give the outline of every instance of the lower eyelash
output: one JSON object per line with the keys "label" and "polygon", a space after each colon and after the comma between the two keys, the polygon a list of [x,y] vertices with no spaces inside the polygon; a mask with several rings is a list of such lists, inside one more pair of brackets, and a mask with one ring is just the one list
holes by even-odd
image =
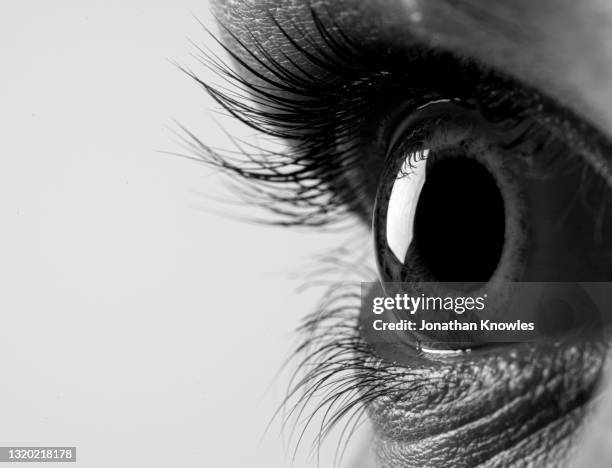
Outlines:
{"label": "lower eyelash", "polygon": [[[368,257],[372,255],[368,237],[360,233],[339,247],[316,259],[316,265],[305,278],[305,287],[318,287],[322,285],[321,276],[343,278],[337,281],[326,279],[324,295],[314,312],[305,317],[297,331],[301,338],[288,363],[296,366],[289,383],[286,397],[273,417],[271,423],[278,419],[293,448],[293,457],[306,441],[306,433],[309,427],[318,425],[318,433],[310,445],[310,454],[316,453],[332,432],[338,431],[339,437],[333,466],[339,466],[347,446],[356,430],[367,418],[365,413],[367,404],[377,398],[387,395],[397,374],[386,374],[384,370],[395,367],[378,359],[370,346],[362,338],[359,329],[359,318],[361,283],[365,278],[375,278],[375,270],[368,266]],[[363,246],[367,237],[368,247]],[[348,276],[356,280],[347,281]]]}
{"label": "lower eyelash", "polygon": [[[371,388],[382,384],[378,378],[373,383],[372,376],[377,374],[370,363],[373,357],[371,349],[360,337],[358,326],[359,298],[359,286],[348,284],[332,286],[315,312],[306,318],[299,330],[305,337],[296,350],[293,359],[298,361],[297,369],[290,383],[286,398],[276,416],[282,415],[282,427],[290,429],[289,439],[295,441],[294,456],[303,440],[307,428],[315,422],[317,415],[321,417],[319,434],[312,443],[311,451],[316,451],[334,428],[345,421],[337,448],[336,461],[339,462],[350,436],[362,421]],[[314,410],[309,409],[311,402],[315,404]],[[303,418],[305,411],[309,415]]]}

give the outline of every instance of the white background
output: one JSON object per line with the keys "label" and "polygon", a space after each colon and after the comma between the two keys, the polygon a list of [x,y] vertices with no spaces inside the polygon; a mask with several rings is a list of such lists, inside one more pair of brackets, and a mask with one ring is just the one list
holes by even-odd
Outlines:
{"label": "white background", "polygon": [[[213,193],[219,179],[198,164],[160,153],[181,150],[171,134],[174,118],[214,144],[218,130],[206,115],[211,104],[202,92],[169,62],[173,60],[194,66],[188,38],[201,42],[207,37],[191,14],[203,18],[209,12],[205,1],[105,1],[4,2],[0,18],[0,220],[0,445],[77,445],[79,467],[289,467],[277,426],[261,441],[266,424],[283,395],[286,381],[273,378],[294,343],[293,329],[313,305],[314,297],[295,295],[297,285],[286,273],[309,259],[309,254],[335,244],[331,237],[242,224],[208,213],[211,202],[197,193]],[[301,454],[294,466],[312,466]]]}

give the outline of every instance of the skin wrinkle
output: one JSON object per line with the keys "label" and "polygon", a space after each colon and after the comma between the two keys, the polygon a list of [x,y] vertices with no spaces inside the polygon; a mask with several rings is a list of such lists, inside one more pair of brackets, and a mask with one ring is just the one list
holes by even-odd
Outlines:
{"label": "skin wrinkle", "polygon": [[[389,467],[408,466],[430,467],[445,466],[477,466],[481,467],[514,466],[563,466],[567,464],[568,455],[572,452],[576,437],[576,426],[567,425],[562,421],[558,420],[535,434],[530,438],[524,439],[518,444],[500,452],[488,459],[477,464],[464,461],[453,460],[450,462],[442,456],[438,450],[434,450],[425,457],[416,455],[417,450],[407,453],[399,444],[391,442],[386,444],[379,444],[379,456],[386,461],[381,466]],[[576,408],[571,415],[571,421],[580,421],[583,408]],[[552,450],[553,446],[557,450]]]}
{"label": "skin wrinkle", "polygon": [[[404,463],[390,466],[431,466],[451,464],[473,466],[506,451],[506,456],[525,457],[534,456],[530,451],[511,455],[508,445],[520,447],[542,432],[551,431],[549,441],[559,440],[552,433],[559,430],[566,436],[573,435],[581,420],[584,405],[597,382],[603,354],[601,344],[580,349],[572,347],[559,347],[556,352],[526,347],[522,359],[517,360],[516,351],[469,361],[449,361],[439,365],[438,371],[433,373],[426,368],[433,365],[420,359],[407,366],[408,373],[398,370],[398,380],[403,381],[403,388],[375,401],[368,410],[377,430],[379,451],[385,461],[391,455],[395,461],[400,457]],[[564,442],[554,449],[551,442],[548,446],[550,453],[564,449]],[[483,380],[482,375],[488,373],[491,377]],[[534,356],[550,356],[543,360]],[[559,412],[566,415],[558,419]]]}
{"label": "skin wrinkle", "polygon": [[[517,364],[517,359],[503,356],[489,362],[479,359],[449,364],[436,374],[429,364],[417,360],[398,370],[398,378],[405,391],[404,398],[378,399],[368,410],[376,427],[380,466],[397,467],[422,466],[474,466],[477,462],[487,466],[562,465],[575,448],[574,439],[586,408],[585,401],[595,388],[605,356],[602,347],[595,345],[579,352],[565,347],[539,370],[528,362]],[[479,60],[545,92],[583,116],[609,136],[612,125],[612,48],[612,5],[600,0],[577,2],[573,0],[396,0],[325,0],[311,2],[324,11],[329,11],[342,29],[366,44],[392,44],[400,46],[420,42]],[[312,32],[308,2],[297,0],[217,0],[212,3],[216,14],[247,47],[257,41],[272,54],[284,53],[301,64],[303,59],[287,42],[269,16],[270,11],[284,24],[292,20]],[[592,466],[593,460],[605,465],[605,454],[591,459],[587,453],[579,466]],[[234,51],[257,69],[257,62],[236,46]],[[494,370],[496,366],[515,373],[501,380]],[[224,42],[231,47],[235,42],[228,32],[221,31]],[[485,375],[488,388],[477,388]],[[547,364],[557,370],[545,376]],[[539,385],[532,383],[537,376],[545,378]],[[545,414],[533,415],[538,404]],[[280,54],[274,57],[280,62],[288,60]],[[505,423],[507,413],[516,415]],[[473,433],[464,437],[466,428]]]}

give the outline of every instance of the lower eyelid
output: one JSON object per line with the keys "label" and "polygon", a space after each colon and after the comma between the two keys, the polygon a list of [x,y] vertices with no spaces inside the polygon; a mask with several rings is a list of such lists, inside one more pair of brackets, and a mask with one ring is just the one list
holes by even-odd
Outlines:
{"label": "lower eyelid", "polygon": [[[603,343],[584,343],[569,345],[526,345],[511,347],[494,355],[467,355],[434,361],[417,357],[411,358],[394,368],[384,367],[384,373],[377,380],[389,383],[389,392],[368,404],[368,413],[384,445],[415,447],[429,444],[433,438],[438,447],[449,445],[457,449],[470,440],[471,447],[463,456],[477,464],[501,450],[499,446],[518,443],[563,418],[573,416],[566,424],[578,424],[580,417],[598,382],[606,352]],[[444,450],[437,452],[440,458]]]}

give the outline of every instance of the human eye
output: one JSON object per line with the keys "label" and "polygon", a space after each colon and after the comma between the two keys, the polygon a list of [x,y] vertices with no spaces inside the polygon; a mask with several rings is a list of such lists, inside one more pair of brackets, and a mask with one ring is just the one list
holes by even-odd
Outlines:
{"label": "human eye", "polygon": [[[310,424],[315,416],[304,414],[306,402],[319,397],[320,438],[342,423],[347,436],[365,417],[371,421],[379,466],[456,466],[532,464],[556,466],[567,461],[600,377],[608,345],[600,335],[579,341],[555,340],[487,346],[480,351],[440,353],[422,346],[417,335],[403,341],[379,342],[367,330],[360,306],[360,282],[470,282],[498,291],[510,282],[608,282],[612,274],[609,258],[610,198],[609,140],[586,104],[574,108],[532,76],[527,81],[477,54],[463,54],[451,46],[425,40],[421,34],[404,34],[390,16],[396,12],[369,1],[354,7],[293,2],[284,10],[256,4],[239,8],[219,3],[221,43],[234,65],[225,64],[215,55],[202,49],[200,58],[223,77],[225,84],[218,88],[189,73],[227,112],[257,132],[284,145],[271,149],[238,144],[241,154],[219,152],[194,138],[193,149],[203,161],[221,168],[240,185],[241,197],[270,211],[270,222],[285,226],[306,226],[316,230],[332,227],[363,231],[351,221],[369,228],[374,248],[344,249],[338,263],[341,281],[329,288],[317,311],[303,321],[304,342],[299,349],[301,375],[289,392],[287,415]],[[423,13],[415,8],[410,17],[418,32]],[[378,275],[367,268],[375,263]]]}

